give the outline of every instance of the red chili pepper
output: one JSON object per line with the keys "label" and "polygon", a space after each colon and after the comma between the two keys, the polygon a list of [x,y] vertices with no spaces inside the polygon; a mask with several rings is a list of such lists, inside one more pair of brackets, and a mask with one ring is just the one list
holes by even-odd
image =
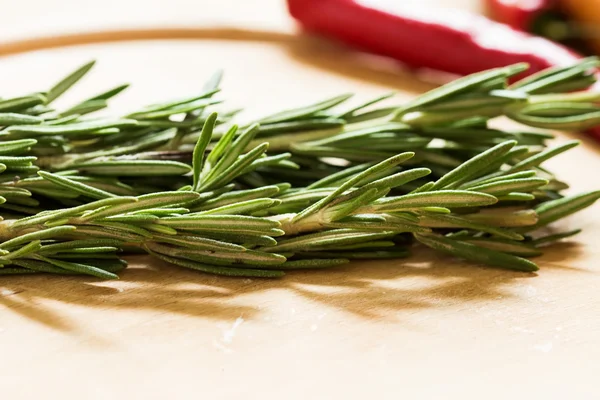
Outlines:
{"label": "red chili pepper", "polygon": [[[528,63],[530,68],[518,78],[555,66],[566,66],[575,64],[581,57],[578,53],[546,39],[528,34],[481,16],[460,10],[435,8],[412,5],[396,0],[287,0],[290,13],[306,30],[336,39],[359,49],[395,59],[412,67],[432,69],[462,75],[466,75],[488,69],[524,62]],[[600,140],[600,127],[594,133]]]}

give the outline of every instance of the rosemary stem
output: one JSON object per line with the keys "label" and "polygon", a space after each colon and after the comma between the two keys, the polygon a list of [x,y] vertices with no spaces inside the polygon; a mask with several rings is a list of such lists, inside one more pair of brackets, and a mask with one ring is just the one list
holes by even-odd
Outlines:
{"label": "rosemary stem", "polygon": [[281,222],[281,229],[288,235],[296,235],[302,233],[319,231],[319,230],[323,229],[323,225],[319,217],[321,216],[317,213],[310,216],[299,221],[292,221],[297,214],[293,213],[288,213],[267,217],[271,220]]}

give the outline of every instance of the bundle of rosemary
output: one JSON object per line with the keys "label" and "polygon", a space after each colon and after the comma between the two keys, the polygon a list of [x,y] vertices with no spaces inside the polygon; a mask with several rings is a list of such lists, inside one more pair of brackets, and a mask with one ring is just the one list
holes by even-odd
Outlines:
{"label": "bundle of rosemary", "polygon": [[[119,117],[93,117],[93,113],[107,107],[108,101],[128,87],[124,84],[84,100],[65,110],[57,110],[52,103],[85,75],[94,64],[83,65],[48,90],[0,100],[0,274],[52,273],[89,275],[110,279],[127,265],[121,256],[143,252],[182,267],[228,276],[280,277],[287,270],[336,266],[354,259],[381,259],[405,257],[414,242],[476,263],[522,271],[537,271],[538,266],[528,259],[541,254],[543,247],[579,231],[542,235],[545,226],[593,204],[600,196],[600,191],[564,196],[568,185],[542,166],[544,162],[577,145],[576,140],[553,148],[545,143],[554,136],[546,130],[582,130],[600,123],[600,94],[583,91],[595,81],[593,71],[600,63],[595,57],[574,66],[547,70],[509,85],[510,78],[528,68],[522,64],[476,73],[426,93],[406,104],[377,106],[394,95],[390,94],[353,106],[345,106],[352,96],[343,95],[303,107],[283,111],[246,123],[236,123],[238,110],[216,112],[221,74],[216,72],[197,95],[148,106]],[[493,129],[490,120],[503,116],[520,123],[521,129],[512,131]]]}

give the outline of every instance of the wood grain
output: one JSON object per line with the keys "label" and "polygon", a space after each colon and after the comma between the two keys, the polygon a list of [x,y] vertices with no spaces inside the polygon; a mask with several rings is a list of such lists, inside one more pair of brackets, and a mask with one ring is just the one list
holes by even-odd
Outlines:
{"label": "wood grain", "polygon": [[[0,279],[0,354],[3,362],[0,383],[3,398],[18,399],[187,399],[256,398],[270,399],[397,398],[405,394],[409,399],[563,397],[585,399],[597,397],[600,322],[599,209],[596,205],[561,225],[585,230],[573,241],[561,244],[538,260],[542,268],[535,276],[469,265],[421,250],[409,260],[357,263],[329,272],[299,272],[277,281],[219,278],[196,273],[137,257],[118,282],[99,282],[84,278],[14,277]],[[394,66],[350,54],[344,48],[309,38],[290,36],[294,29],[279,1],[234,2],[185,1],[159,2],[63,2],[71,6],[53,15],[59,19],[45,28],[35,24],[50,7],[46,1],[31,10],[21,2],[8,11],[9,26],[2,26],[0,80],[2,96],[47,86],[71,67],[95,57],[99,62],[96,71],[63,101],[67,103],[123,80],[134,84],[113,106],[121,109],[193,92],[216,67],[226,68],[224,95],[232,104],[252,105],[248,113],[259,113],[352,90],[360,99],[391,89],[399,90],[399,98],[407,98],[432,87]],[[599,188],[600,147],[582,137],[583,145],[550,164],[577,191]],[[81,30],[76,40],[64,35]],[[557,143],[573,138],[560,134]],[[83,21],[73,22],[73,16],[84,16]],[[43,49],[53,44],[70,46]],[[235,11],[224,10],[235,3]],[[161,30],[149,30],[154,23]]]}

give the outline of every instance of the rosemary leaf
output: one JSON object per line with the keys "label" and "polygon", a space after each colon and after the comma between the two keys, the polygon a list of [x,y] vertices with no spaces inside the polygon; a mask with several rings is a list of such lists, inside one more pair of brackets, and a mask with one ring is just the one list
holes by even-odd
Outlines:
{"label": "rosemary leaf", "polygon": [[537,265],[529,260],[484,247],[477,246],[471,243],[446,238],[442,236],[429,234],[414,234],[417,240],[434,249],[452,254],[465,259],[472,261],[502,268],[527,272],[533,272],[539,269]]}

